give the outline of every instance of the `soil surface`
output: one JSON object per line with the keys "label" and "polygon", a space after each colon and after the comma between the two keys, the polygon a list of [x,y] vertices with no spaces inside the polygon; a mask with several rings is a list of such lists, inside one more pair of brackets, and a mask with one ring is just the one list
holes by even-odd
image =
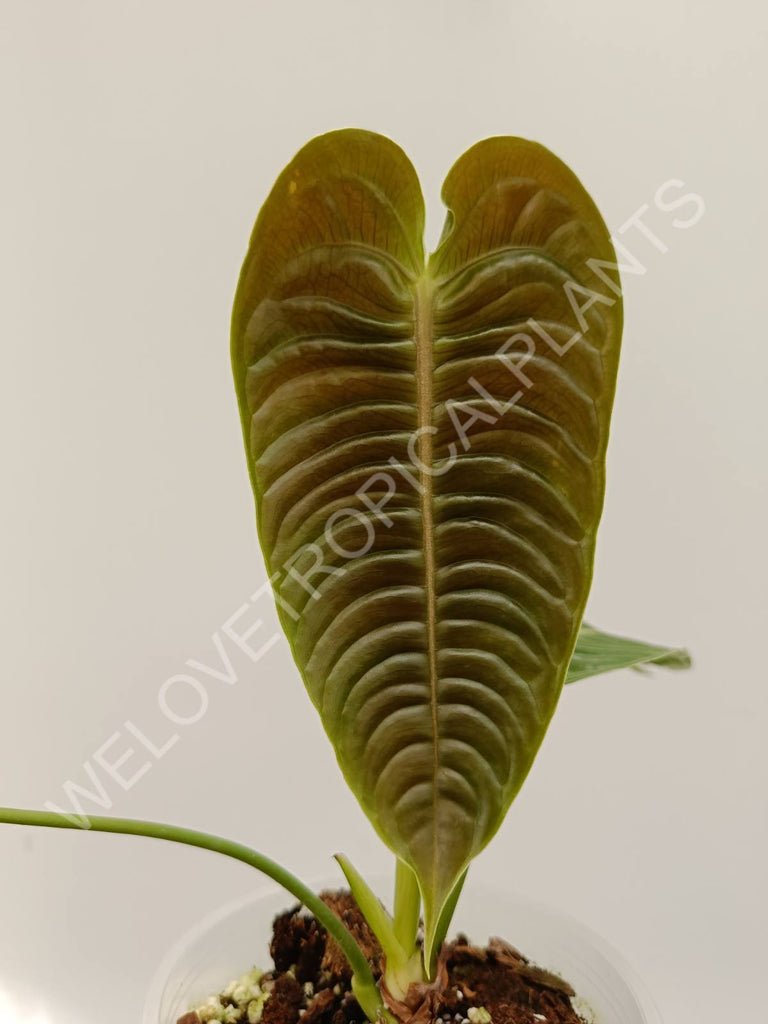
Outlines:
{"label": "soil surface", "polygon": [[[570,1002],[575,992],[565,980],[529,962],[519,951],[500,939],[492,939],[485,948],[474,946],[462,935],[443,946],[436,981],[430,985],[412,985],[403,1003],[382,990],[391,1013],[404,1024],[585,1024]],[[363,1024],[365,1017],[351,991],[351,969],[336,943],[314,917],[301,913],[299,906],[275,918],[270,951],[275,968],[259,978],[256,989],[245,993],[234,982],[222,995],[179,1019],[178,1024],[223,1020],[228,1024],[334,1024]],[[382,952],[349,891],[323,892],[320,897],[335,911],[358,941],[369,959],[377,981],[383,972]]]}

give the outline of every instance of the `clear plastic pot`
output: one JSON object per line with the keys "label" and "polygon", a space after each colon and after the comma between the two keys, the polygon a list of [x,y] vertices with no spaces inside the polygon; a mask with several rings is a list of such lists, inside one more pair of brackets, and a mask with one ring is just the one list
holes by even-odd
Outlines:
{"label": "clear plastic pot", "polygon": [[[480,945],[496,934],[508,941],[534,962],[561,975],[572,984],[578,995],[577,1009],[596,1024],[662,1024],[658,1011],[632,969],[608,943],[576,920],[518,895],[493,891],[480,885],[468,884],[461,898],[451,933],[461,930]],[[254,966],[269,967],[268,945],[273,917],[292,904],[292,897],[277,887],[264,888],[220,909],[184,935],[165,957],[153,978],[144,1009],[143,1024],[175,1024],[178,1017]],[[386,894],[389,883],[374,881],[375,890]],[[326,884],[338,887],[338,880]]]}

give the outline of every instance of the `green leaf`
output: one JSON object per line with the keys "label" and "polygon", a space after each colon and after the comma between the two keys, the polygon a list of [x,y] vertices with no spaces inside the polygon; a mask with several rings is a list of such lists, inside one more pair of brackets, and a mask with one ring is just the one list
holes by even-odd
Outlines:
{"label": "green leaf", "polygon": [[317,137],[301,150],[280,175],[256,222],[236,295],[232,329],[233,365],[262,547],[291,649],[350,786],[383,839],[416,874],[422,894],[428,946],[434,939],[442,909],[470,861],[492,837],[530,768],[559,698],[590,585],[595,537],[603,503],[604,463],[622,323],[615,253],[597,209],[574,174],[547,149],[525,140],[501,136],[475,145],[453,166],[442,189],[448,216],[439,248],[424,262],[424,205],[416,173],[404,153],[390,140],[365,131],[346,130]]}
{"label": "green leaf", "polygon": [[632,668],[640,672],[649,665],[678,670],[691,668],[691,657],[686,649],[659,646],[602,632],[583,622],[566,677],[567,684],[592,676],[622,668]]}
{"label": "green leaf", "polygon": [[390,992],[398,999],[404,999],[410,983],[424,980],[420,951],[416,949],[415,943],[407,949],[400,942],[396,934],[393,920],[371,888],[345,855],[337,854],[336,859],[341,867],[353,895],[366,921],[381,945],[386,960],[385,979]]}
{"label": "green leaf", "polygon": [[450,894],[443,904],[434,932],[425,936],[425,944],[424,957],[427,973],[431,977],[434,972],[437,956],[448,932],[452,919],[468,873],[466,868],[459,878]]}
{"label": "green leaf", "polygon": [[335,857],[341,868],[359,908],[382,948],[389,961],[406,962],[408,956],[395,934],[392,918],[368,884],[345,855],[336,853]]}

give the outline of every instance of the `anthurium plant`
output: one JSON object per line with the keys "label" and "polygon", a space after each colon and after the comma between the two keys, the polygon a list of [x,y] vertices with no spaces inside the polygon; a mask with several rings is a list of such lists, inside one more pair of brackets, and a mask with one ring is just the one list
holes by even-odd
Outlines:
{"label": "anthurium plant", "polygon": [[[497,137],[477,143],[456,162],[443,185],[446,225],[435,252],[424,255],[424,203],[416,172],[403,151],[389,139],[364,130],[343,130],[316,137],[284,168],[257,219],[237,290],[232,321],[232,364],[261,543],[279,614],[301,676],[333,745],[344,777],[397,863],[392,915],[345,856],[337,857],[353,895],[385,954],[385,972],[379,983],[356,941],[325,903],[282,867],[240,844],[171,826],[93,817],[91,828],[179,841],[234,856],[268,874],[301,900],[340,943],[353,969],[356,998],[371,1021],[387,1013],[381,993],[401,999],[412,983],[431,980],[469,865],[495,834],[528,773],[565,684],[621,667],[687,667],[688,653],[609,635],[583,623],[604,492],[605,458],[622,331],[621,283],[610,236],[594,203],[573,172],[546,148],[521,138]],[[0,821],[75,828],[61,815],[4,809]]]}

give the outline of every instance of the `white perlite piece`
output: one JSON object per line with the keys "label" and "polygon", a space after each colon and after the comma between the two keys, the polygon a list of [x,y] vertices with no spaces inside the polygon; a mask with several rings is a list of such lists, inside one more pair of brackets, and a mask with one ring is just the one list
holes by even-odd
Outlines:
{"label": "white perlite piece", "polygon": [[572,1003],[578,1015],[588,1024],[595,1024],[596,1019],[594,1011],[582,997],[578,996],[572,999]]}
{"label": "white perlite piece", "polygon": [[492,1024],[492,1018],[488,1010],[484,1007],[470,1007],[467,1012],[467,1016],[471,1024]]}
{"label": "white perlite piece", "polygon": [[197,1012],[200,1019],[203,1024],[208,1024],[213,1021],[223,1021],[224,1006],[218,997],[211,997],[203,1004],[197,1008]]}
{"label": "white perlite piece", "polygon": [[247,1007],[247,1017],[249,1024],[258,1024],[261,1020],[264,1005],[269,994],[265,993],[261,998],[252,1000]]}
{"label": "white perlite piece", "polygon": [[256,967],[241,977],[230,982],[225,988],[221,996],[210,998],[194,1009],[202,1024],[246,1024],[260,1024],[264,1004],[271,994],[260,987],[262,972]]}

